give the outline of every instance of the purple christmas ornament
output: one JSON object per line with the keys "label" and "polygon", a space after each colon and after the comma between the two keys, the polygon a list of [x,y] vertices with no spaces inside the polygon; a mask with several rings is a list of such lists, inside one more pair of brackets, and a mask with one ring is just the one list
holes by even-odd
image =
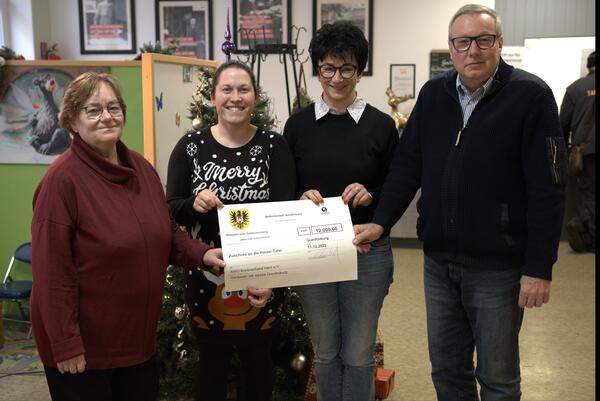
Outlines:
{"label": "purple christmas ornament", "polygon": [[236,47],[234,43],[232,42],[231,41],[232,35],[230,30],[229,15],[229,9],[227,9],[227,21],[225,34],[224,36],[225,40],[222,45],[221,49],[226,56],[226,61],[230,61],[230,54],[235,51]]}

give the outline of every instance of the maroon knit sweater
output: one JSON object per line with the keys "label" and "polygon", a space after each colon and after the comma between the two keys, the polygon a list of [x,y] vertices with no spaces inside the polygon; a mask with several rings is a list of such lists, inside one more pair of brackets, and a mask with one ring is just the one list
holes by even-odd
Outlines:
{"label": "maroon knit sweater", "polygon": [[117,145],[118,156],[123,165],[119,166],[110,163],[75,134],[71,147],[50,166],[35,193],[33,201],[32,242],[33,289],[31,299],[31,319],[40,356],[45,365],[55,367],[56,363],[81,354],[85,355],[88,369],[105,369],[130,366],[147,361],[156,351],[156,331],[161,305],[167,264],[190,267],[202,265],[203,255],[209,247],[198,241],[194,241],[172,224],[159,177],[151,165],[138,154],[130,150],[120,141]]}

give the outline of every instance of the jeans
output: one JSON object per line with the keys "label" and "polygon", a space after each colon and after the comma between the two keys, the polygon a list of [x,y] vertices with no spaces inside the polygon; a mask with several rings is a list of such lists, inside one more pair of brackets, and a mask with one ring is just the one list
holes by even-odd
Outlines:
{"label": "jeans", "polygon": [[374,401],[374,375],[375,367],[374,350],[378,320],[383,302],[393,278],[393,259],[389,236],[373,242],[370,252],[358,255],[358,280],[302,286],[296,287],[309,327],[315,354],[315,370],[318,401]]}
{"label": "jeans", "polygon": [[[523,317],[523,309],[518,306],[521,273],[520,269],[500,270],[489,270],[450,263],[440,263],[425,254],[424,281],[427,316],[429,355],[432,366],[432,378],[439,401],[478,401],[476,381],[481,385],[481,401],[519,401],[521,396],[518,337]],[[475,369],[473,363],[474,348],[477,352],[477,363]]]}

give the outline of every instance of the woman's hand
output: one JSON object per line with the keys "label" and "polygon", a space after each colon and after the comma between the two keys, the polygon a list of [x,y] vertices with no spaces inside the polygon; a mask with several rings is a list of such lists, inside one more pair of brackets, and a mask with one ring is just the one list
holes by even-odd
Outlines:
{"label": "woman's hand", "polygon": [[272,289],[268,288],[260,288],[260,289],[252,287],[248,287],[248,299],[251,305],[255,307],[261,307],[265,306],[272,293]]}
{"label": "woman's hand", "polygon": [[318,206],[324,203],[323,198],[318,190],[312,189],[304,192],[300,198],[300,200],[304,200],[306,199],[310,200]]}
{"label": "woman's hand", "polygon": [[345,204],[349,204],[352,200],[352,207],[356,208],[358,206],[369,206],[373,200],[372,196],[362,184],[358,183],[352,183],[346,187],[344,191],[341,196]]}
{"label": "woman's hand", "polygon": [[193,209],[200,213],[205,213],[212,209],[216,207],[220,209],[224,206],[218,197],[211,191],[207,189],[203,189],[200,193],[197,194],[195,199],[193,203]]}
{"label": "woman's hand", "polygon": [[81,373],[85,371],[86,363],[84,354],[82,354],[77,356],[63,361],[57,362],[57,368],[61,374],[68,373],[74,374],[77,373]]}
{"label": "woman's hand", "polygon": [[222,269],[226,266],[226,264],[223,259],[223,254],[221,248],[214,248],[207,250],[203,257],[203,264],[206,266],[216,266]]}

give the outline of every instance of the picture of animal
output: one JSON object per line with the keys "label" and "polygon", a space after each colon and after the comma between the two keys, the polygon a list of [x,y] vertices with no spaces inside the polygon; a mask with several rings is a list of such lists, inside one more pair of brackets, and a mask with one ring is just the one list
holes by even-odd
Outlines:
{"label": "picture of animal", "polygon": [[67,150],[71,142],[71,134],[58,126],[58,114],[61,107],[65,89],[74,77],[63,71],[46,68],[43,69],[29,69],[18,75],[13,74],[12,79],[3,80],[2,85],[3,90],[0,94],[0,163],[49,163],[58,155]]}

